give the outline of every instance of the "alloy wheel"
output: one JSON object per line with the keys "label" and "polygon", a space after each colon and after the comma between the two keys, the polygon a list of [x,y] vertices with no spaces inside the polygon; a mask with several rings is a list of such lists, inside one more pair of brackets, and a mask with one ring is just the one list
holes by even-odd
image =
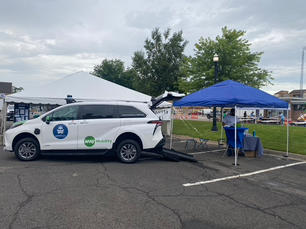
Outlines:
{"label": "alloy wheel", "polygon": [[120,150],[120,154],[123,159],[127,161],[131,161],[132,160],[136,157],[137,153],[137,149],[135,145],[129,143],[124,145],[123,145]]}
{"label": "alloy wheel", "polygon": [[18,149],[18,153],[23,159],[28,160],[35,156],[35,155],[37,152],[37,148],[34,143],[30,142],[25,142],[21,144]]}

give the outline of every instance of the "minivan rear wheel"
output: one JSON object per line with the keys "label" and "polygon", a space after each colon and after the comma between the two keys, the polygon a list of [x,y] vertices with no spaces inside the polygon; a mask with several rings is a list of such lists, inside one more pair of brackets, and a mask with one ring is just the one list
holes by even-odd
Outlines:
{"label": "minivan rear wheel", "polygon": [[139,143],[134,140],[130,139],[126,139],[119,143],[119,144],[116,151],[117,155],[117,156],[121,162],[126,163],[133,163],[137,161],[139,157],[141,152],[141,147],[140,149]]}
{"label": "minivan rear wheel", "polygon": [[20,160],[25,161],[29,161],[36,160],[38,157],[40,153],[40,149],[39,144],[34,138],[23,138],[17,142],[15,148],[14,146],[14,150],[16,157]]}

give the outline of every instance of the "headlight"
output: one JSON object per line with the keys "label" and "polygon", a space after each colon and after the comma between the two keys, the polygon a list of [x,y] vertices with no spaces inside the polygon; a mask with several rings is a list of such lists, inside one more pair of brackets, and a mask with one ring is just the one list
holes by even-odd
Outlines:
{"label": "headlight", "polygon": [[13,123],[13,125],[9,128],[11,129],[15,128],[24,124],[26,121],[19,121],[21,122],[17,122]]}

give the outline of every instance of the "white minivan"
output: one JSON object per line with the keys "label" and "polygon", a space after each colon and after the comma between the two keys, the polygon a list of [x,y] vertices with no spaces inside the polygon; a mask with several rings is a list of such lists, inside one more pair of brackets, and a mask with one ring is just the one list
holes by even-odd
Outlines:
{"label": "white minivan", "polygon": [[158,118],[151,110],[147,104],[134,102],[81,102],[61,106],[35,119],[24,122],[14,124],[11,128],[5,132],[4,141],[5,145],[4,149],[10,151],[14,151],[17,158],[24,161],[36,160],[40,154],[64,154],[69,155],[73,154],[80,155],[104,154],[110,150],[115,152],[118,157],[122,162],[129,163],[135,162],[139,158],[141,151],[155,150],[162,147],[164,143],[164,139],[161,130],[162,123]]}

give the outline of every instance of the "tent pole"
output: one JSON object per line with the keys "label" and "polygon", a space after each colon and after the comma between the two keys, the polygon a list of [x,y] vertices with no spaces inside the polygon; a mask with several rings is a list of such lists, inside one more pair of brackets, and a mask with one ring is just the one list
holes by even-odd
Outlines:
{"label": "tent pole", "polygon": [[288,157],[289,155],[288,156],[289,152],[289,109],[287,109],[287,148],[286,155],[284,156]]}
{"label": "tent pole", "polygon": [[5,97],[3,99],[2,114],[2,121],[0,131],[0,135],[2,136],[1,140],[0,145],[3,145],[4,143],[4,136],[6,129],[6,123],[7,107]]}
{"label": "tent pole", "polygon": [[223,141],[223,131],[222,122],[221,125],[221,132],[220,141],[220,145]]}
{"label": "tent pole", "polygon": [[171,110],[170,119],[171,117],[170,122],[170,131],[171,129],[170,134],[170,147],[169,145],[170,151],[172,149],[173,139],[173,106],[172,105]]}
{"label": "tent pole", "polygon": [[236,111],[237,107],[235,105],[235,133],[234,131],[235,137],[235,166],[237,166],[237,117],[236,119],[237,109]]}
{"label": "tent pole", "polygon": [[220,116],[221,122],[221,133],[220,140],[219,144],[221,144],[223,141],[222,137],[223,138],[222,134],[223,136],[223,129],[222,125],[223,121],[223,106],[221,109],[221,118]]}

